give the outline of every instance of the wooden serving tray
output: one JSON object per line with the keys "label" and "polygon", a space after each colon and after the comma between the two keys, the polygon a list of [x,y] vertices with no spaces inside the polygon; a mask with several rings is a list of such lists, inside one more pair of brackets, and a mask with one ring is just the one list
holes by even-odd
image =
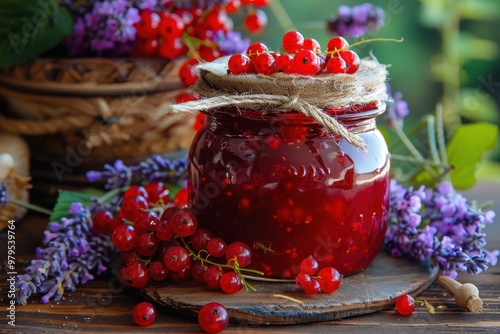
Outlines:
{"label": "wooden serving tray", "polygon": [[[394,308],[395,299],[401,294],[408,293],[414,296],[420,294],[433,282],[437,275],[437,271],[409,259],[392,257],[383,251],[366,270],[353,276],[344,278],[339,289],[334,294],[319,294],[312,296],[308,296],[293,283],[287,283],[252,281],[247,281],[258,291],[247,291],[243,290],[235,294],[229,295],[219,291],[212,291],[205,286],[195,282],[178,283],[164,282],[152,284],[145,288],[136,291],[145,298],[159,305],[165,306],[194,316],[204,304],[211,302],[219,302],[225,306],[230,316],[232,322],[255,324],[280,324],[285,325],[312,322],[327,321],[376,312],[380,310]],[[300,300],[302,305],[278,295],[283,295]]]}

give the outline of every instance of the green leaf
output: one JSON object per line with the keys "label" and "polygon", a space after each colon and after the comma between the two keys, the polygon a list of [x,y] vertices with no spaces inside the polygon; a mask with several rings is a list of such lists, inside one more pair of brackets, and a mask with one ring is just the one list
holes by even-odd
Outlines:
{"label": "green leaf", "polygon": [[56,203],[54,207],[52,215],[50,217],[50,221],[58,221],[62,218],[68,216],[68,211],[72,203],[79,202],[83,204],[84,206],[90,204],[91,200],[94,196],[85,193],[72,191],[63,190],[59,190],[59,195]]}
{"label": "green leaf", "polygon": [[460,113],[465,118],[472,121],[480,121],[492,123],[497,123],[499,119],[498,108],[496,103],[488,93],[478,88],[474,89],[469,88],[467,89],[462,89],[460,93]]}
{"label": "green leaf", "polygon": [[498,59],[499,51],[499,46],[494,42],[489,40],[477,38],[472,34],[464,32],[461,32],[459,39],[459,52],[462,62],[464,63],[469,60],[473,59],[490,61]]}
{"label": "green leaf", "polygon": [[421,0],[422,8],[421,12],[420,19],[423,24],[428,27],[435,28],[442,26],[444,20],[446,20],[448,11],[447,6],[447,1],[439,0]]}
{"label": "green leaf", "polygon": [[472,187],[476,181],[476,170],[484,155],[488,151],[493,149],[496,145],[496,141],[498,134],[498,127],[487,123],[474,123],[472,124],[462,125],[456,130],[447,147],[448,160],[450,164],[454,169],[450,175],[453,186],[458,189],[466,189]]}
{"label": "green leaf", "polygon": [[[2,0],[0,7],[0,67],[9,67],[37,57],[38,56],[54,47],[73,31],[73,21],[69,12],[64,8],[57,6],[48,6],[47,4],[53,4],[54,0],[40,2],[33,0],[22,1],[14,0]],[[43,6],[38,3],[45,4]]]}

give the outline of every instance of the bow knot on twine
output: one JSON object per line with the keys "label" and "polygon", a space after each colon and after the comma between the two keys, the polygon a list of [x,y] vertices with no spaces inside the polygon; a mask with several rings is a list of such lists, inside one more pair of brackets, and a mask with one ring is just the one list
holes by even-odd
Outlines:
{"label": "bow knot on twine", "polygon": [[363,140],[357,135],[348,131],[335,117],[324,112],[328,108],[335,108],[348,107],[352,105],[364,105],[372,102],[388,99],[385,84],[387,75],[386,66],[380,64],[375,60],[362,60],[358,71],[353,74],[326,74],[315,76],[292,75],[279,73],[269,76],[257,74],[239,75],[228,74],[227,57],[210,63],[197,66],[201,76],[192,90],[204,97],[200,100],[167,106],[163,112],[172,113],[189,113],[199,111],[210,111],[216,113],[219,108],[232,107],[257,111],[294,112],[299,112],[314,119],[318,123],[328,132],[339,135],[348,142],[360,148],[366,148]]}

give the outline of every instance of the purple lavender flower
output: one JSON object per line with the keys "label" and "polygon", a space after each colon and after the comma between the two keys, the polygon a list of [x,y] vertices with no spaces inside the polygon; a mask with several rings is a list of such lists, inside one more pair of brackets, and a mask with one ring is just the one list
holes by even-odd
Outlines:
{"label": "purple lavender flower", "polygon": [[214,38],[214,42],[218,45],[219,50],[226,54],[245,53],[248,48],[250,44],[250,40],[246,39],[242,39],[240,32],[230,31],[226,32],[222,31],[217,31]]}
{"label": "purple lavender flower", "polygon": [[403,121],[405,117],[409,115],[410,112],[407,101],[403,100],[403,95],[401,92],[397,92],[392,96],[392,90],[390,85],[386,83],[386,88],[389,98],[386,102],[387,113],[386,114],[388,119],[388,123],[390,127],[395,127],[402,126]]}
{"label": "purple lavender flower", "polygon": [[444,274],[456,278],[458,271],[466,271],[472,274],[477,274],[497,264],[500,250],[488,251],[484,249],[486,245],[486,236],[482,231],[486,223],[492,223],[494,212],[490,211],[484,212],[472,205],[460,194],[456,193],[452,185],[446,182],[440,183],[435,190],[421,187],[415,191],[412,187],[406,188],[392,179],[391,184],[391,207],[389,215],[389,225],[385,239],[385,246],[393,256],[400,256],[407,255],[421,261],[429,259],[433,267],[438,267]]}
{"label": "purple lavender flower", "polygon": [[7,197],[7,186],[5,181],[2,181],[0,185],[0,207],[8,204],[9,202],[8,198]]}
{"label": "purple lavender flower", "polygon": [[172,183],[178,182],[186,178],[187,164],[187,157],[179,158],[175,160],[166,159],[158,155],[154,155],[137,165],[127,167],[121,160],[116,160],[113,166],[106,164],[103,171],[91,171],[87,172],[87,177],[91,182],[102,181],[106,180],[105,188],[108,189],[120,188],[128,186],[140,179],[145,182],[160,181]]}
{"label": "purple lavender flower", "polygon": [[327,21],[327,29],[332,35],[336,35],[350,37],[359,37],[383,26],[385,19],[385,14],[382,8],[373,5],[369,3],[351,7],[344,5],[340,6],[338,9],[337,15],[330,17]]}
{"label": "purple lavender flower", "polygon": [[43,293],[41,303],[47,303],[50,299],[59,300],[62,296],[65,290],[73,291],[77,285],[82,284],[94,278],[91,272],[101,273],[105,272],[111,256],[114,250],[109,236],[95,235],[91,232],[91,225],[90,212],[80,203],[74,203],[70,205],[69,217],[62,218],[60,222],[51,222],[44,233],[43,246],[37,249],[37,258],[26,268],[26,274],[16,276],[16,301],[21,304],[25,304],[28,298],[35,293]]}

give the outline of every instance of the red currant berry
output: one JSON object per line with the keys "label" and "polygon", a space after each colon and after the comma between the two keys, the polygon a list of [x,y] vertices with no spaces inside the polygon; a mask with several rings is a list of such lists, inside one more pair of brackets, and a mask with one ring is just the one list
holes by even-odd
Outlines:
{"label": "red currant berry", "polygon": [[168,276],[171,281],[177,283],[179,283],[188,281],[191,277],[191,268],[189,265],[188,267],[178,272],[170,271],[169,272]]}
{"label": "red currant berry", "polygon": [[204,274],[207,268],[207,266],[199,260],[195,258],[191,261],[191,276],[195,281],[199,283],[205,283]]}
{"label": "red currant berry", "polygon": [[267,16],[263,10],[261,9],[256,9],[253,13],[249,13],[246,17],[244,21],[245,26],[249,32],[256,32],[261,30],[261,29],[267,25]]}
{"label": "red currant berry", "polygon": [[124,225],[117,226],[114,230],[112,234],[112,242],[116,249],[120,251],[125,252],[129,251],[135,248],[136,244],[136,233],[133,226],[126,224],[122,224]]}
{"label": "red currant berry", "polygon": [[185,91],[176,96],[176,101],[175,99],[176,104],[182,103],[199,100],[202,97],[198,94],[193,92]]}
{"label": "red currant berry", "polygon": [[198,75],[196,71],[195,66],[199,63],[197,59],[192,58],[188,60],[181,66],[181,67],[179,71],[179,76],[184,85],[187,87],[194,85],[198,78]]}
{"label": "red currant berry", "polygon": [[316,274],[317,273],[319,269],[319,265],[317,261],[312,257],[308,257],[302,261],[300,265],[300,271],[311,276]]}
{"label": "red currant berry", "polygon": [[175,14],[171,13],[162,13],[160,16],[160,21],[158,31],[166,40],[173,39],[180,37],[185,28],[185,24],[181,17]]}
{"label": "red currant berry", "polygon": [[134,288],[140,288],[144,287],[147,283],[150,277],[149,271],[147,267],[144,262],[137,260],[131,260],[126,266],[119,270],[119,274],[122,279],[130,286]]}
{"label": "red currant berry", "polygon": [[246,53],[252,61],[253,62],[254,62],[256,57],[261,54],[263,53],[267,53],[268,52],[268,48],[264,44],[259,42],[254,42],[256,43],[252,43],[248,48]]}
{"label": "red currant berry", "polygon": [[152,212],[144,211],[139,211],[136,215],[134,221],[134,228],[136,232],[138,235],[144,233],[151,233],[155,231],[159,222],[159,221],[156,216],[156,213]]}
{"label": "red currant berry", "polygon": [[358,55],[353,51],[351,50],[346,50],[348,51],[343,51],[339,52],[339,56],[345,61],[347,66],[347,70],[346,72],[347,74],[351,74],[355,73],[358,69],[360,65],[360,59]]}
{"label": "red currant berry", "polygon": [[168,275],[168,269],[165,264],[161,261],[157,260],[152,262],[151,263],[149,267],[150,272],[150,276],[153,280],[158,281],[163,281]]}
{"label": "red currant berry", "polygon": [[323,55],[318,55],[319,64],[317,73],[315,74],[319,75],[323,73],[326,67],[326,57]]}
{"label": "red currant berry", "polygon": [[415,302],[413,297],[407,294],[403,294],[396,299],[396,309],[398,313],[405,316],[410,315],[414,312],[415,306]]}
{"label": "red currant berry", "polygon": [[159,240],[166,241],[171,240],[174,236],[174,232],[173,234],[171,227],[170,222],[171,221],[162,219],[159,223],[156,228],[156,236]]}
{"label": "red currant berry", "polygon": [[336,36],[331,38],[327,44],[327,48],[328,56],[335,56],[338,51],[341,51],[346,50],[349,48],[349,44],[345,39],[345,38],[338,36]]}
{"label": "red currant berry", "polygon": [[199,55],[204,61],[209,62],[210,62],[224,55],[214,46],[211,47],[206,45],[200,45],[197,51]]}
{"label": "red currant berry", "polygon": [[304,289],[304,286],[310,283],[311,279],[311,277],[307,274],[302,272],[296,275],[295,281],[296,285],[301,289]]}
{"label": "red currant berry", "polygon": [[245,6],[251,5],[253,4],[255,0],[241,0],[241,4]]}
{"label": "red currant berry", "polygon": [[167,203],[169,200],[169,196],[170,192],[168,188],[163,182],[157,181],[153,181],[148,184],[144,187],[148,194],[148,201],[151,203],[157,203],[161,199],[163,203]]}
{"label": "red currant berry", "polygon": [[133,251],[123,252],[121,252],[119,259],[119,264],[120,268],[123,267],[124,267],[130,263],[131,261],[136,260],[138,256],[136,251],[134,249]]}
{"label": "red currant berry", "polygon": [[136,324],[140,326],[147,326],[153,323],[156,317],[156,311],[152,304],[148,302],[142,302],[138,304],[137,304],[134,309],[132,313],[133,318]]}
{"label": "red currant berry", "polygon": [[110,233],[111,229],[112,226],[113,228],[113,217],[112,213],[106,210],[102,210],[104,211],[98,211],[95,215],[93,219],[93,229],[94,233],[98,233],[106,234]]}
{"label": "red currant berry", "polygon": [[229,14],[231,14],[236,13],[239,9],[241,5],[241,4],[240,0],[229,0],[226,5],[225,7],[225,11]]}
{"label": "red currant berry", "polygon": [[290,54],[294,54],[298,52],[298,51],[302,49],[304,41],[304,37],[303,36],[300,32],[296,31],[290,31],[286,33],[285,33],[282,38],[282,45],[285,51]]}
{"label": "red currant berry", "polygon": [[155,39],[158,34],[158,30],[160,22],[160,16],[156,13],[149,9],[145,9],[140,12],[140,22],[134,25],[136,29],[137,34],[140,38],[149,39]]}
{"label": "red currant berry", "polygon": [[150,39],[138,38],[136,42],[136,45],[140,53],[136,56],[148,57],[153,56],[157,54],[159,49],[159,43],[157,39]]}
{"label": "red currant berry", "polygon": [[[196,131],[198,131],[205,126],[206,122],[206,115],[200,112],[200,113],[197,114],[195,122],[194,129]],[[186,200],[187,202],[187,199]]]}
{"label": "red currant berry", "polygon": [[188,49],[180,37],[176,37],[178,38],[173,38],[164,40],[160,46],[158,52],[161,57],[168,59],[174,59],[182,55],[187,53]]}
{"label": "red currant berry", "polygon": [[136,250],[139,255],[146,257],[150,257],[154,255],[157,251],[159,242],[157,237],[151,234],[145,233],[141,233],[143,234],[138,235],[136,245]]}
{"label": "red currant berry", "polygon": [[124,201],[125,200],[131,198],[135,198],[141,196],[145,198],[149,197],[148,196],[146,189],[144,187],[136,185],[132,185],[134,186],[130,186],[125,192],[123,196]]}
{"label": "red currant berry", "polygon": [[323,293],[333,293],[338,289],[341,284],[342,275],[335,269],[331,267],[326,267],[321,269],[318,273],[318,280],[320,284]]}
{"label": "red currant berry", "polygon": [[226,251],[226,259],[228,262],[228,264],[232,264],[236,260],[240,267],[246,267],[251,262],[252,256],[251,248],[246,244],[242,242],[232,242],[228,247]]}
{"label": "red currant berry", "polygon": [[290,55],[286,54],[282,54],[277,57],[275,61],[276,67],[277,72],[289,74],[290,73],[292,73],[291,68],[291,63],[293,59],[294,58]]}
{"label": "red currant berry", "polygon": [[318,68],[320,64],[318,57],[315,53],[310,50],[303,49],[297,52],[294,57],[293,62],[293,68],[295,73],[303,75],[314,75],[318,72]]}
{"label": "red currant berry", "polygon": [[227,311],[224,306],[218,303],[212,302],[203,306],[200,310],[198,314],[198,322],[203,331],[207,333],[213,334],[218,333],[225,329],[229,322],[229,317]]}
{"label": "red currant berry", "polygon": [[209,289],[215,290],[220,289],[220,279],[221,277],[224,273],[222,269],[218,266],[211,266],[207,267],[204,273],[203,278]]}
{"label": "red currant berry", "polygon": [[316,279],[312,278],[311,279],[309,282],[303,284],[303,290],[309,295],[314,295],[320,292],[320,284]]}
{"label": "red currant berry", "polygon": [[170,221],[170,223],[173,233],[181,237],[187,237],[192,235],[196,230],[198,226],[198,222],[196,217],[193,212],[188,209],[182,209],[173,215]]}
{"label": "red currant berry", "polygon": [[190,265],[190,260],[188,251],[184,248],[180,246],[173,246],[166,251],[164,257],[164,262],[169,270],[175,272],[179,272],[189,267]]}
{"label": "red currant berry", "polygon": [[302,48],[305,49],[310,50],[316,53],[320,53],[321,51],[321,46],[319,42],[316,39],[312,38],[305,38],[303,42],[303,44]]}
{"label": "red currant berry", "polygon": [[345,61],[342,58],[338,57],[332,57],[330,58],[329,58],[326,65],[326,69],[328,73],[337,74],[342,73],[346,73],[347,71],[347,65]]}
{"label": "red currant berry", "polygon": [[222,239],[218,238],[213,238],[208,242],[207,246],[207,250],[211,256],[216,257],[220,257],[224,255],[226,251],[227,247],[227,244]]}
{"label": "red currant berry", "polygon": [[188,192],[187,188],[183,188],[177,192],[173,200],[173,204],[176,206],[184,206],[188,204]]}
{"label": "red currant berry", "polygon": [[243,286],[243,284],[241,278],[234,272],[227,272],[222,275],[220,279],[220,286],[223,291],[228,294],[233,294],[241,290]]}
{"label": "red currant berry", "polygon": [[119,212],[120,216],[132,222],[134,221],[138,213],[147,209],[148,207],[148,203],[146,199],[142,196],[138,196],[134,198],[131,197],[124,199]]}
{"label": "red currant berry", "polygon": [[265,7],[269,5],[267,4],[269,4],[271,0],[253,0],[253,2],[254,6],[259,7]]}
{"label": "red currant berry", "polygon": [[195,250],[199,251],[203,250],[207,250],[207,245],[209,241],[213,238],[213,234],[208,230],[204,228],[200,228],[195,231],[191,236],[190,240],[192,245]]}
{"label": "red currant berry", "polygon": [[233,21],[229,17],[225,11],[221,10],[216,6],[206,15],[202,24],[201,27],[207,31],[212,31],[212,32],[220,30],[226,32],[233,29]]}
{"label": "red currant berry", "polygon": [[234,75],[253,73],[253,66],[251,61],[249,57],[243,54],[234,54],[229,58],[228,63],[228,71]]}
{"label": "red currant berry", "polygon": [[257,73],[268,75],[270,75],[276,72],[276,66],[274,57],[270,54],[268,53],[264,53],[258,55],[253,62],[254,63],[254,67]]}

